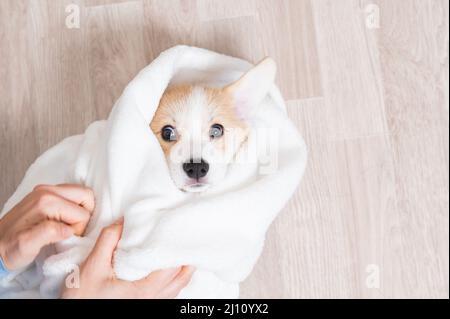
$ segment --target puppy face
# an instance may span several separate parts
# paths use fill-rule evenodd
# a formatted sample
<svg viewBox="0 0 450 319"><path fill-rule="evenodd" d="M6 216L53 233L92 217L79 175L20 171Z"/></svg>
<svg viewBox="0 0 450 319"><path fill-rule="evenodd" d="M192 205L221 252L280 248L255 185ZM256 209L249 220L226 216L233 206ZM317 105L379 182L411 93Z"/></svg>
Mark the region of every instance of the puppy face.
<svg viewBox="0 0 450 319"><path fill-rule="evenodd" d="M275 63L269 59L265 59L237 81L226 87L220 89L189 85L170 88L163 95L150 126L157 138L165 154L171 176L176 186L182 190L189 192L200 192L217 183L225 177L228 166L242 145L246 141L249 131L249 121L252 111L262 100L267 94L275 76Z"/></svg>

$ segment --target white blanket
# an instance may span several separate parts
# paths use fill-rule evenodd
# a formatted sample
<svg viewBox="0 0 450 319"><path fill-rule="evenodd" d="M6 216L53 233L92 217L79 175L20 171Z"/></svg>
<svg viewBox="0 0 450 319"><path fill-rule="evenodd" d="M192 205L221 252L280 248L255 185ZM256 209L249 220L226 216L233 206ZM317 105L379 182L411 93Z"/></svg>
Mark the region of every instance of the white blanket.
<svg viewBox="0 0 450 319"><path fill-rule="evenodd" d="M184 46L176 46L164 52L133 79L114 106L108 119L92 123L83 134L67 138L41 155L29 168L22 182L3 208L1 217L7 212L38 184L80 183L93 188L96 198L96 208L84 238L73 237L61 243L43 250L34 265L0 280L0 297L57 297L67 274L87 256L102 228L117 220L121 216L125 216L124 231L114 258L114 267L119 278L130 280L141 279L153 270L181 265L194 265L197 269L191 282L180 294L179 298L237 298L239 293L238 284L248 276L261 252L268 227L293 193L301 179L306 163L306 148L296 129L286 115L285 104L275 84L254 116L249 140L239 152L238 157L245 153L245 160L236 160L228 169L227 177L219 187L201 195L182 192L172 182L162 150L149 125L163 92L169 85L185 83L206 83L211 86L222 86L235 80L253 65L248 62L202 49Z"/></svg>

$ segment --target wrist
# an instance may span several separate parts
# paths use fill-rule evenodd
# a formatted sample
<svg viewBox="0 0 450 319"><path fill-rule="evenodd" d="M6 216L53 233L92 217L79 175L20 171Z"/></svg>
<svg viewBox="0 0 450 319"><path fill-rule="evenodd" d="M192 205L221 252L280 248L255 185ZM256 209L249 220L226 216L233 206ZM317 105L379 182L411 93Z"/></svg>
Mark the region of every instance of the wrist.
<svg viewBox="0 0 450 319"><path fill-rule="evenodd" d="M2 240L1 238L0 240L0 264L1 262L0 269L0 278L5 272L9 272L12 271L11 267L8 266L10 266L7 261L6 250L6 246Z"/></svg>
<svg viewBox="0 0 450 319"><path fill-rule="evenodd" d="M4 277L5 276L10 273L10 272L6 266L3 258L1 252L0 255L0 278Z"/></svg>

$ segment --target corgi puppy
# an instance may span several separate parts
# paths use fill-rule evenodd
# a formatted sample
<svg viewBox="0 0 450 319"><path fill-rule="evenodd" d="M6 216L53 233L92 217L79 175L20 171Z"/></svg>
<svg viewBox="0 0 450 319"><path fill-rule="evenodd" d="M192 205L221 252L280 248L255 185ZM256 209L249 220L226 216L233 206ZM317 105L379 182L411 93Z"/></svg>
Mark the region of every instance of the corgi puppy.
<svg viewBox="0 0 450 319"><path fill-rule="evenodd" d="M168 88L162 96L150 126L157 138L165 155L171 176L176 186L180 189L187 192L201 192L218 183L226 176L227 168L242 145L246 142L249 132L252 114L268 93L274 81L276 70L275 62L269 58L265 58L236 81L222 88L215 88L199 85L185 85Z"/></svg>

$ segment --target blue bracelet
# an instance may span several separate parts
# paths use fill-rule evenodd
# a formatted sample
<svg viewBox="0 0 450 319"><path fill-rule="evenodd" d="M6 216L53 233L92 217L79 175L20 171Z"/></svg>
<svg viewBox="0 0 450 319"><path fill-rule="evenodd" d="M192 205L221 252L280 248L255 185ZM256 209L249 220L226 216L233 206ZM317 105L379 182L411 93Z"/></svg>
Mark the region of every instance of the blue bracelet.
<svg viewBox="0 0 450 319"><path fill-rule="evenodd" d="M1 278L7 275L8 273L9 275L9 272L4 264L3 260L2 259L0 255L0 278Z"/></svg>

